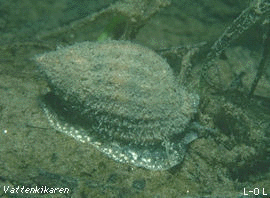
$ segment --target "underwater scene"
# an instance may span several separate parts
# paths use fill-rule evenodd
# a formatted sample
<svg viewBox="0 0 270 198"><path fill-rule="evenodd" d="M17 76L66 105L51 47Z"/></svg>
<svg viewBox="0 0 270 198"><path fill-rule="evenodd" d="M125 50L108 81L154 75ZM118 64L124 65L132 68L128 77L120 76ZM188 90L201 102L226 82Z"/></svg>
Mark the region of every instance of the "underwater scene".
<svg viewBox="0 0 270 198"><path fill-rule="evenodd" d="M270 197L270 0L96 0L60 0L56 1L12 0L0 0L0 197L28 198L41 197L128 197L207 197L211 198L224 197Z"/></svg>

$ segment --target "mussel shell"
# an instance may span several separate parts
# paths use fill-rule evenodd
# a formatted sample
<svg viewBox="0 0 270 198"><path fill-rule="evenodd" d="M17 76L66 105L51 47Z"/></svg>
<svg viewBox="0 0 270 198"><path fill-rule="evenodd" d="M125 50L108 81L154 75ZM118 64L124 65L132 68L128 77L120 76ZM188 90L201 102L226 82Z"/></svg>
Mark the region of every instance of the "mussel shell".
<svg viewBox="0 0 270 198"><path fill-rule="evenodd" d="M127 41L108 41L103 43L91 42L83 42L51 52L36 56L35 60L39 63L39 70L47 79L51 92L41 98L41 105L51 124L54 128L71 136L82 142L88 142L117 161L128 162L150 169L156 170L167 169L182 161L186 151L187 137L190 133L185 130L197 108L199 97L195 94L188 93L185 88L176 83L172 70L165 60L153 51L149 49Z"/></svg>

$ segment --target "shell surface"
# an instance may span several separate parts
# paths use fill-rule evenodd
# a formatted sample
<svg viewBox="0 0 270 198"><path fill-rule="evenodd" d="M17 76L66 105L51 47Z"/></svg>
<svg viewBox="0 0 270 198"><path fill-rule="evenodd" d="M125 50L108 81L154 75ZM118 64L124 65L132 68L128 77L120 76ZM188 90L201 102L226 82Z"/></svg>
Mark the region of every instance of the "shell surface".
<svg viewBox="0 0 270 198"><path fill-rule="evenodd" d="M36 56L35 58L41 72L47 79L51 92L41 97L41 105L51 125L57 130L75 138L80 141L89 143L105 154L117 161L131 164L153 170L164 170L176 165L182 161L186 152L186 146L194 134L186 130L199 102L199 97L195 94L188 93L185 88L178 85L170 67L164 59L153 51L149 49L127 41L109 41L104 43L88 42L80 43L51 52Z"/></svg>

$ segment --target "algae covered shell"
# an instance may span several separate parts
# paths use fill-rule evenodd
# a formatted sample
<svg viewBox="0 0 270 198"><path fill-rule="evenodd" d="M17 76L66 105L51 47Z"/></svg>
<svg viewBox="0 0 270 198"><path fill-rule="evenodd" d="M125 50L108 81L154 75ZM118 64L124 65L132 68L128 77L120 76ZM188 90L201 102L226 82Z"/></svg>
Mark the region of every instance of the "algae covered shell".
<svg viewBox="0 0 270 198"><path fill-rule="evenodd" d="M190 93L183 87L177 84L172 71L166 60L151 50L140 45L125 41L107 41L102 43L85 41L51 52L39 55L34 58L38 65L41 72L46 78L52 91L41 97L41 105L51 125L57 130L75 138L80 141L89 143L105 154L117 161L131 164L153 170L164 170L176 165L182 161L186 152L186 146L195 134L186 130L197 108L199 101L198 95Z"/></svg>

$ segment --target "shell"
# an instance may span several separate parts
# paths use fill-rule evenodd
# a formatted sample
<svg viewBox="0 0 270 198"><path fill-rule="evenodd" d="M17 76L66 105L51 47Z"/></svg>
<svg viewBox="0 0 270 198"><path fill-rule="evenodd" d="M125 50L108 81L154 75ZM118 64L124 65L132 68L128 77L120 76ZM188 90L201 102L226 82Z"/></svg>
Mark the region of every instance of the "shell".
<svg viewBox="0 0 270 198"><path fill-rule="evenodd" d="M131 164L153 170L164 170L176 165L182 161L186 152L186 145L193 139L194 133L186 130L197 108L199 101L198 95L187 92L185 88L178 85L170 67L164 59L153 51L149 49L127 41L108 41L103 43L93 42L83 42L51 52L39 55L34 58L38 64L41 72L46 78L51 89L49 93L41 97L41 105L51 125L57 130L75 138L80 141L89 143L105 154L117 161Z"/></svg>

